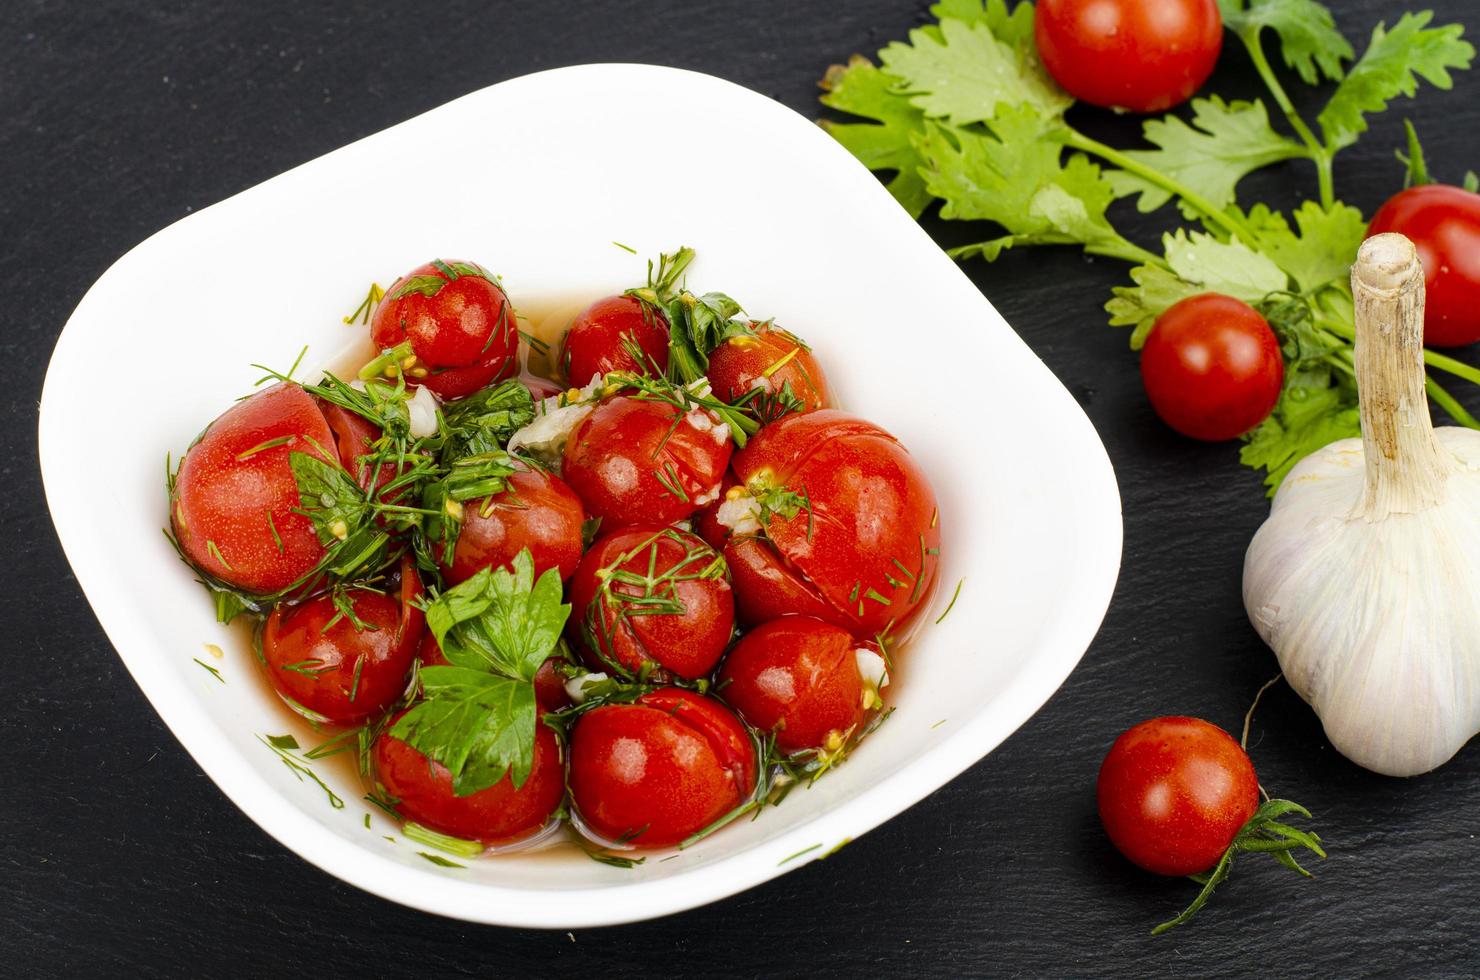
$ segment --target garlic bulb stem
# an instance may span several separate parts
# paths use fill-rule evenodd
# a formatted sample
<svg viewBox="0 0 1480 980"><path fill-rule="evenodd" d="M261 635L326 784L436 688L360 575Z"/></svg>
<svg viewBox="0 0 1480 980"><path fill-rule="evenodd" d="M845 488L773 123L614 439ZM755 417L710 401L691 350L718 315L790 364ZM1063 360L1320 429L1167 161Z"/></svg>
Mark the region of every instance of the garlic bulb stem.
<svg viewBox="0 0 1480 980"><path fill-rule="evenodd" d="M1416 514L1443 502L1454 459L1436 440L1426 397L1423 360L1424 272L1412 242L1399 234L1384 234L1368 239L1360 248L1352 273L1356 328L1355 363L1365 460L1366 486L1358 514L1369 521L1379 521L1392 514Z"/></svg>

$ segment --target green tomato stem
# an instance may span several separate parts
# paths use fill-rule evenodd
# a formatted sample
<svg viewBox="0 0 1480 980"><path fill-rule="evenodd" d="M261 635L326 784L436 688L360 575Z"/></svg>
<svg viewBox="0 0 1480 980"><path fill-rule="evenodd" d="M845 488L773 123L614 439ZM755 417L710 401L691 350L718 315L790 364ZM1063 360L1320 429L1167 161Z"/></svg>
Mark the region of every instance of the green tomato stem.
<svg viewBox="0 0 1480 980"><path fill-rule="evenodd" d="M1135 175L1175 195L1234 237L1241 240L1252 249L1260 249L1257 237L1246 222L1217 207L1210 201L1158 170L1141 163L1118 150L1091 138L1071 128L1066 127L1064 139L1067 146L1093 155L1127 172Z"/></svg>
<svg viewBox="0 0 1480 980"><path fill-rule="evenodd" d="M1255 26L1237 34L1247 49L1259 75L1264 82L1272 97L1306 147L1308 155L1317 167L1320 197L1323 207L1328 210L1335 204L1332 165L1333 153L1320 142L1301 116L1276 76L1264 52L1260 38L1261 27Z"/></svg>

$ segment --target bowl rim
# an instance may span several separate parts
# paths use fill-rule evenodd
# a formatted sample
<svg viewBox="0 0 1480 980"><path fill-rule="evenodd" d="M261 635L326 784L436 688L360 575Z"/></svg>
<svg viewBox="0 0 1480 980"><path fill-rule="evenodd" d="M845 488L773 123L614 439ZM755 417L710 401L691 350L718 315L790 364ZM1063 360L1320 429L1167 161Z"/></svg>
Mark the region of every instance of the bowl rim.
<svg viewBox="0 0 1480 980"><path fill-rule="evenodd" d="M744 850L661 878L600 886L540 891L464 880L413 867L364 849L303 814L224 741L192 735L209 724L206 706L186 690L186 681L143 653L150 633L141 616L110 586L98 556L64 514L82 498L63 476L64 438L47 407L62 398L68 366L80 356L74 322L100 284L126 271L149 244L212 211L213 204L161 229L121 256L85 294L60 334L47 371L38 416L39 458L47 502L63 550L96 617L134 680L176 739L229 799L273 838L319 869L384 899L456 919L504 926L564 929L619 924L663 916L720 900L821 858L918 802L991 752L1044 705L1079 662L1103 620L1118 576L1123 534L1119 493L1110 460L1091 423L1056 379L1047 375L1073 412L1072 433L1083 462L1078 490L1085 532L1075 561L1066 570L1062 593L1080 597L1041 632L1040 648L1073 652L1020 665L994 696L1001 709L976 714L908 765L888 773L843 803ZM655 80L710 89L713 98L746 101L775 115L778 128L804 123L816 137L797 133L786 140L835 157L839 180L855 186L849 193L878 195L889 208L889 233L904 238L917 236L934 251L939 248L870 173L819 127L783 105L735 83L686 69L626 63L597 63L549 69L487 86L306 162L224 200L228 201L328 160L365 141L502 90L529 89L528 96L555 80L605 86ZM943 252L941 257L989 309L991 304ZM1026 356L1038 359L1014 333Z"/></svg>

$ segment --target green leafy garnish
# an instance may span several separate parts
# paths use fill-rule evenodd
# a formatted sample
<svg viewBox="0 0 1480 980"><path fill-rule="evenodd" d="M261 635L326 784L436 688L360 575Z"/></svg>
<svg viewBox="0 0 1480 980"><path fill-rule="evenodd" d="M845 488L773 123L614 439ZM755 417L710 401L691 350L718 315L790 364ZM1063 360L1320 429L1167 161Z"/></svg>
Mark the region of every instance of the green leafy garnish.
<svg viewBox="0 0 1480 980"><path fill-rule="evenodd" d="M1338 82L1344 75L1343 62L1354 58L1354 50L1337 28L1330 11L1315 0L1218 0L1224 24L1228 29L1241 36L1255 36L1266 27L1276 32L1281 44L1281 54L1286 65L1296 71L1306 84L1317 84L1321 77Z"/></svg>

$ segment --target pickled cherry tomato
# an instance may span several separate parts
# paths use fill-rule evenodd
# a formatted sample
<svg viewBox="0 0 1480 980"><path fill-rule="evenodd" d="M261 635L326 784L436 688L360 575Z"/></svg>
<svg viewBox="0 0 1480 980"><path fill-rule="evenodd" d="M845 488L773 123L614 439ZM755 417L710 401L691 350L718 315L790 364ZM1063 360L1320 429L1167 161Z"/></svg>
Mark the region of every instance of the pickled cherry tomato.
<svg viewBox="0 0 1480 980"><path fill-rule="evenodd" d="M669 351L669 325L660 310L624 293L597 300L580 312L572 323L563 342L562 366L568 383L575 387L585 387L595 376L617 371L640 374L662 375L667 370Z"/></svg>
<svg viewBox="0 0 1480 980"><path fill-rule="evenodd" d="M536 577L549 568L557 568L563 580L571 577L582 555L585 514L579 498L559 477L516 460L512 463L517 471L508 477L506 489L492 496L466 501L462 504L462 525L453 545L450 562L444 554L440 566L450 585L460 583L483 569L507 566L521 550L530 549Z"/></svg>
<svg viewBox="0 0 1480 980"><path fill-rule="evenodd" d="M261 647L270 682L289 706L311 720L342 725L357 725L385 711L405 691L408 673L423 635L425 617L415 603L423 592L414 562L403 559L399 589L387 594L361 589L347 589L343 599L353 611L353 618L342 611L329 595L320 595L296 605L281 603L274 607L263 626Z"/></svg>
<svg viewBox="0 0 1480 980"><path fill-rule="evenodd" d="M600 706L579 718L572 735L569 783L574 806L587 828L607 841L628 843L641 848L665 847L680 843L749 799L755 788L758 764L753 742L741 722L719 702L683 689L667 688L645 694L632 703Z"/></svg>
<svg viewBox="0 0 1480 980"><path fill-rule="evenodd" d="M808 346L792 334L768 322L752 324L755 336L740 335L730 338L709 354L707 377L715 394L724 401L733 402L755 391L744 407L764 425L790 412L810 412L824 407L830 398L821 366Z"/></svg>
<svg viewBox="0 0 1480 980"><path fill-rule="evenodd" d="M582 560L570 584L570 628L592 655L597 670L616 668L634 674L653 666L683 678L696 679L707 675L719 660L733 633L734 605L722 558L696 535L663 525L638 525L597 539Z"/></svg>
<svg viewBox="0 0 1480 980"><path fill-rule="evenodd" d="M563 477L585 505L588 515L601 518L605 529L644 522L666 524L683 519L718 498L720 484L731 457L732 445L728 427L701 408L683 408L661 399L621 395L601 401L571 432L564 451Z"/></svg>

